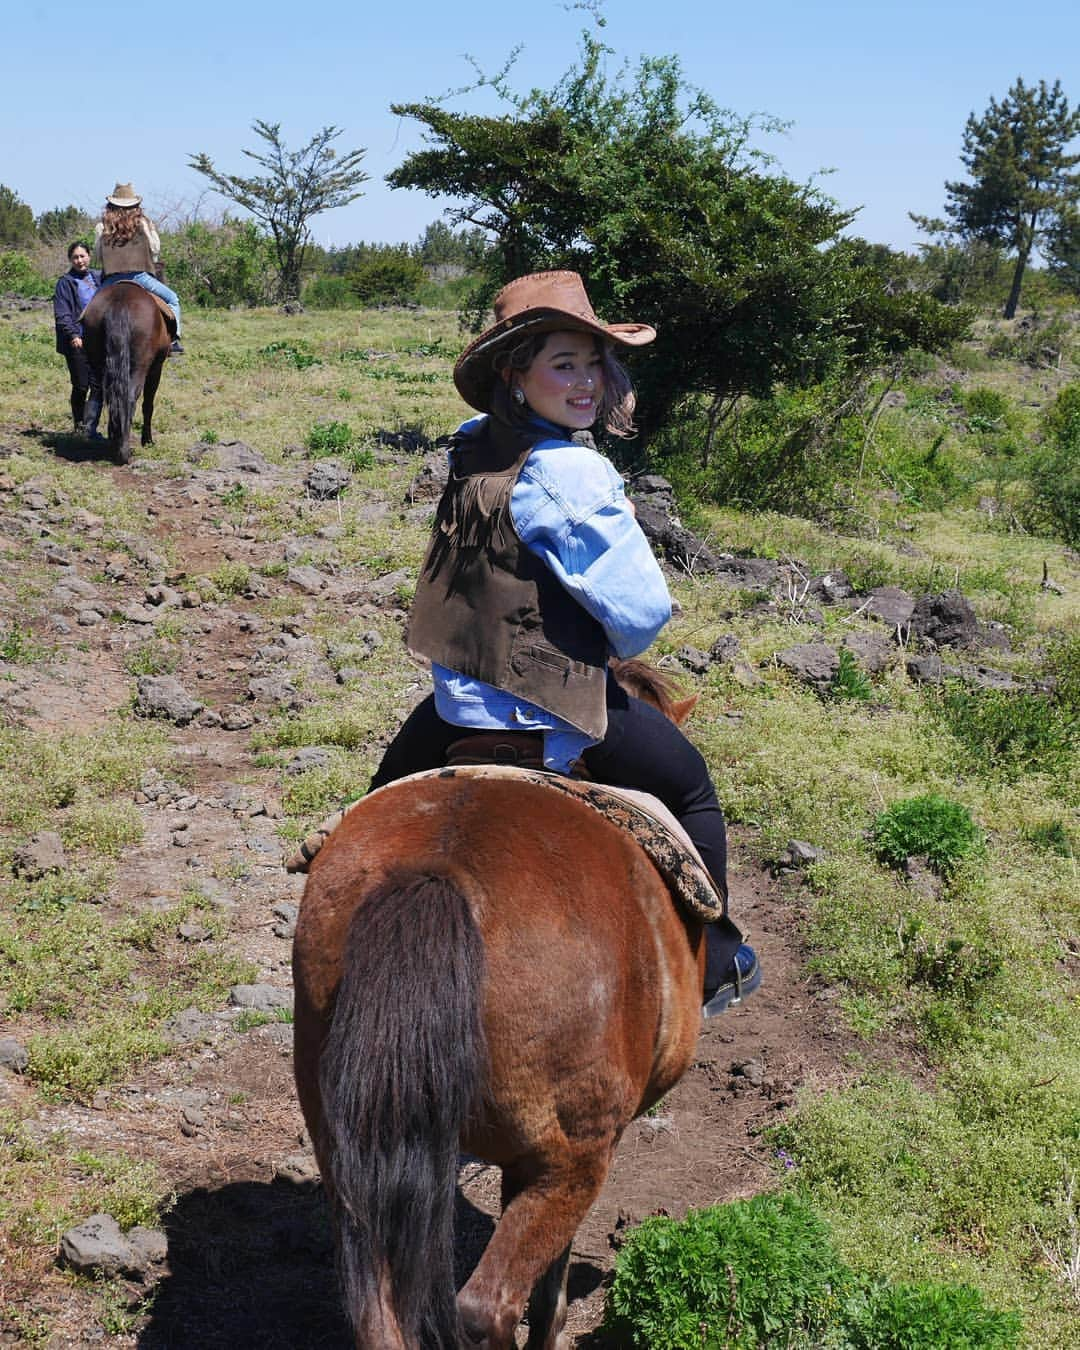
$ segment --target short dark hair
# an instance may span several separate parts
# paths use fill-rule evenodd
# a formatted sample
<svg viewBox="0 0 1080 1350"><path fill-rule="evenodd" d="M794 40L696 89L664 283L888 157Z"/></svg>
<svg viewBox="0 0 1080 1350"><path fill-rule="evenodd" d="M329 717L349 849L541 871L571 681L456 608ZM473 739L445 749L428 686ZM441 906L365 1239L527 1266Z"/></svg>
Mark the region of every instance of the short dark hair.
<svg viewBox="0 0 1080 1350"><path fill-rule="evenodd" d="M67 257L70 262L75 250L81 248L85 250L89 253L90 251L87 245L81 240L76 240L69 244L67 251Z"/></svg>

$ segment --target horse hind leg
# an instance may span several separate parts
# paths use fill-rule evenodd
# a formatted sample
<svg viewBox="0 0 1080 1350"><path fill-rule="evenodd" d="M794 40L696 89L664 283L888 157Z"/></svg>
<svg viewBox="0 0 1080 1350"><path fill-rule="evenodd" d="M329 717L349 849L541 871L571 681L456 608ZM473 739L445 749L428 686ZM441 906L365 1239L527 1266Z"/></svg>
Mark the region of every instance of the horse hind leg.
<svg viewBox="0 0 1080 1350"><path fill-rule="evenodd" d="M504 1212L477 1267L459 1295L458 1303L467 1345L476 1350L509 1350L514 1344L514 1333L529 1300L530 1327L527 1350L568 1350L569 1343L563 1335L567 1311L565 1285L572 1238L602 1187L608 1171L613 1141L591 1141L558 1167L504 1168Z"/></svg>

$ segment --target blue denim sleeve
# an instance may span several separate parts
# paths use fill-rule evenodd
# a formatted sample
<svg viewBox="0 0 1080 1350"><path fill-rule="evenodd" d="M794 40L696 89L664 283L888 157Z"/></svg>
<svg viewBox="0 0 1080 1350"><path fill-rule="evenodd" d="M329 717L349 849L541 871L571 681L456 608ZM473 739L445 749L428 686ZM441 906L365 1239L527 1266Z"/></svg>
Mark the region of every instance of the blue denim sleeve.
<svg viewBox="0 0 1080 1350"><path fill-rule="evenodd" d="M572 443L540 444L530 455L511 495L510 508L515 528L523 543L546 563L563 586L602 626L617 657L637 656L650 646L671 616L671 601L663 574L625 496L621 478L608 460L595 451Z"/></svg>

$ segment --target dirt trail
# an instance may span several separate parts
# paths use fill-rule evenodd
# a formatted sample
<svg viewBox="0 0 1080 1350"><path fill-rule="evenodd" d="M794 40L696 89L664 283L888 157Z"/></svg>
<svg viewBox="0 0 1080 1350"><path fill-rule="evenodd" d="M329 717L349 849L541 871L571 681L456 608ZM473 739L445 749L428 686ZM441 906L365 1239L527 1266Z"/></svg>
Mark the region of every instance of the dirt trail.
<svg viewBox="0 0 1080 1350"><path fill-rule="evenodd" d="M88 1148L119 1148L155 1160L175 1187L179 1200L165 1221L170 1256L152 1308L136 1332L111 1343L196 1350L304 1350L349 1344L336 1305L328 1231L291 1081L291 1027L274 1023L240 1034L209 1020L182 1034L175 1053L121 1085L98 1093L91 1105L41 1107L39 1129L64 1129ZM751 932L765 971L765 985L742 1007L704 1025L696 1064L657 1112L629 1127L603 1192L578 1233L571 1270L570 1326L578 1346L600 1347L604 1281L614 1262L613 1235L628 1221L754 1194L772 1184L774 1162L759 1132L791 1105L799 1085L837 1082L848 1046L825 999L804 982L798 942L798 882L777 880L743 863L735 832L732 882L735 916ZM146 837L125 854L106 904L122 914L167 907L195 886L228 916L226 947L258 965L258 980L284 988L290 984L288 905L298 904L303 879L286 875L276 828L281 772L256 765L247 732L194 723L169 733L185 775L181 793L142 804ZM255 566L281 560L284 545L244 536L228 525L213 489L238 477L202 469L171 478L156 464L86 465L141 501L146 513L140 548L170 557L164 583L182 593L189 578L230 560ZM0 713L46 731L97 726L132 697L134 681L123 668L123 651L147 625L76 625L68 612L70 631L60 637L58 660L24 668L4 692ZM284 577L272 577L257 597L182 612L197 632L174 675L211 710L246 704L257 653L282 632L269 613L275 593L296 590ZM51 1318L54 1348L98 1340L93 1295L50 1267L32 1301ZM459 1205L460 1261L466 1270L490 1232L499 1187L496 1170L469 1161L463 1165ZM150 571L129 560L103 589L115 609L145 604ZM54 568L58 576L98 574L108 561L99 526L89 525L85 552ZM307 619L336 605L345 616L348 588L338 586L305 605ZM0 1074L0 1105L29 1097L24 1081ZM303 639L306 620L285 625L292 641ZM3 513L19 508L11 491L0 494Z"/></svg>

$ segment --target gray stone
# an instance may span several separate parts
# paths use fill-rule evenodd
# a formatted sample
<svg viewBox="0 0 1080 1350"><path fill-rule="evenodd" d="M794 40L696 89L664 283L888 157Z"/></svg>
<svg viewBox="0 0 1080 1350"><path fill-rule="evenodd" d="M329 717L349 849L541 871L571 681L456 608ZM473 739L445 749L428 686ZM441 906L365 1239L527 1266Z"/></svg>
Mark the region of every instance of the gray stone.
<svg viewBox="0 0 1080 1350"><path fill-rule="evenodd" d="M967 648L975 646L979 636L979 626L974 610L960 590L951 589L936 595L924 596L915 604L911 617L911 630L914 635L936 648L945 646Z"/></svg>
<svg viewBox="0 0 1080 1350"><path fill-rule="evenodd" d="M822 643L802 643L776 653L775 661L800 680L821 692L829 688L839 668L839 657L834 649Z"/></svg>
<svg viewBox="0 0 1080 1350"><path fill-rule="evenodd" d="M38 880L47 875L62 871L68 863L61 836L53 831L39 831L28 842L14 851L12 858L12 870L15 875L31 881Z"/></svg>
<svg viewBox="0 0 1080 1350"><path fill-rule="evenodd" d="M449 463L445 453L437 453L429 457L420 468L405 493L405 503L409 505L437 500L441 495L447 484L449 471Z"/></svg>
<svg viewBox="0 0 1080 1350"><path fill-rule="evenodd" d="M192 698L178 681L170 676L143 676L138 678L138 692L135 708L137 714L148 717L163 718L179 726L186 726L206 706L200 701Z"/></svg>
<svg viewBox="0 0 1080 1350"><path fill-rule="evenodd" d="M311 1184L319 1180L320 1174L313 1155L295 1152L274 1165L274 1179L297 1185Z"/></svg>
<svg viewBox="0 0 1080 1350"><path fill-rule="evenodd" d="M162 1265L168 1256L168 1243L166 1234L162 1231L138 1225L129 1230L126 1236L128 1243L146 1266Z"/></svg>
<svg viewBox="0 0 1080 1350"><path fill-rule="evenodd" d="M306 490L313 496L320 499L331 499L341 494L351 484L351 474L347 468L333 460L321 460L313 466L305 478L304 483Z"/></svg>
<svg viewBox="0 0 1080 1350"><path fill-rule="evenodd" d="M316 595L327 588L329 580L316 568L309 565L297 565L289 568L286 577L287 582L295 586L306 594Z"/></svg>
<svg viewBox="0 0 1080 1350"><path fill-rule="evenodd" d="M915 605L914 599L905 591L898 587L885 586L876 588L870 592L860 607L862 611L893 628L906 626L911 619Z"/></svg>
<svg viewBox="0 0 1080 1350"><path fill-rule="evenodd" d="M267 704L280 706L290 710L296 710L303 706L303 700L298 690L285 676L274 675L253 678L249 681L248 692L251 699L258 704Z"/></svg>
<svg viewBox="0 0 1080 1350"><path fill-rule="evenodd" d="M260 453L241 440L221 441L210 448L218 468L225 471L258 474L264 474L272 472L272 466Z"/></svg>
<svg viewBox="0 0 1080 1350"><path fill-rule="evenodd" d="M196 1008L191 1007L176 1014L165 1022L163 1029L164 1036L170 1043L179 1044L208 1041L219 1029L217 1021L212 1014L205 1013Z"/></svg>
<svg viewBox="0 0 1080 1350"><path fill-rule="evenodd" d="M278 1008L292 1008L293 999L291 991L264 983L250 985L236 985L230 990L229 1001L233 1006L261 1011L272 1011Z"/></svg>
<svg viewBox="0 0 1080 1350"><path fill-rule="evenodd" d="M220 715L222 729L234 731L250 728L254 723L254 716L249 710L238 705L230 704L222 708Z"/></svg>
<svg viewBox="0 0 1080 1350"><path fill-rule="evenodd" d="M892 659L894 648L891 642L880 634L872 633L850 633L843 640L843 647L852 652L861 666L871 674L877 674L886 669Z"/></svg>
<svg viewBox="0 0 1080 1350"><path fill-rule="evenodd" d="M834 604L851 597L855 593L846 575L842 571L837 570L811 578L808 594L818 598L827 603Z"/></svg>
<svg viewBox="0 0 1080 1350"><path fill-rule="evenodd" d="M696 675L704 675L709 670L711 663L709 654L692 646L687 645L680 648L676 654L676 658L687 670Z"/></svg>
<svg viewBox="0 0 1080 1350"><path fill-rule="evenodd" d="M23 1074L29 1065L29 1056L26 1047L14 1037L6 1036L0 1038L0 1067L17 1074Z"/></svg>
<svg viewBox="0 0 1080 1350"><path fill-rule="evenodd" d="M823 850L805 841L791 839L778 861L779 867L796 868L805 868L818 861L825 855Z"/></svg>
<svg viewBox="0 0 1080 1350"><path fill-rule="evenodd" d="M283 773L288 776L297 776L313 770L328 769L332 761L332 757L329 751L321 747L304 747L298 751L284 767Z"/></svg>
<svg viewBox="0 0 1080 1350"><path fill-rule="evenodd" d="M125 1237L115 1219L110 1214L96 1214L64 1233L60 1240L60 1260L81 1274L100 1274L107 1278L119 1276L141 1278L145 1272L146 1260Z"/></svg>
<svg viewBox="0 0 1080 1350"><path fill-rule="evenodd" d="M720 635L710 647L709 654L714 662L726 664L735 664L741 656L741 647L737 635L728 633Z"/></svg>

